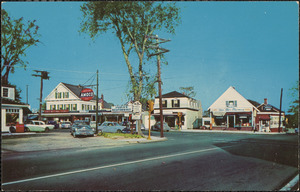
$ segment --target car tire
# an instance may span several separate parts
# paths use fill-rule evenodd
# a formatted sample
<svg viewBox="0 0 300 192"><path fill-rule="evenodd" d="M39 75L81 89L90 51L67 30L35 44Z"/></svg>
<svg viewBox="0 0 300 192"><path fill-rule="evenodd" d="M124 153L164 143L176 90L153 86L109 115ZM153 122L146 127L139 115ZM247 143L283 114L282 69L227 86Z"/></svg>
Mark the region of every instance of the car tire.
<svg viewBox="0 0 300 192"><path fill-rule="evenodd" d="M14 127L10 127L10 129L9 127L10 133L16 133L16 129Z"/></svg>
<svg viewBox="0 0 300 192"><path fill-rule="evenodd" d="M30 131L28 127L24 127L24 132L30 132Z"/></svg>
<svg viewBox="0 0 300 192"><path fill-rule="evenodd" d="M45 129L45 132L49 132L50 130L47 126Z"/></svg>
<svg viewBox="0 0 300 192"><path fill-rule="evenodd" d="M118 128L117 133L121 133L123 132L119 129Z"/></svg>

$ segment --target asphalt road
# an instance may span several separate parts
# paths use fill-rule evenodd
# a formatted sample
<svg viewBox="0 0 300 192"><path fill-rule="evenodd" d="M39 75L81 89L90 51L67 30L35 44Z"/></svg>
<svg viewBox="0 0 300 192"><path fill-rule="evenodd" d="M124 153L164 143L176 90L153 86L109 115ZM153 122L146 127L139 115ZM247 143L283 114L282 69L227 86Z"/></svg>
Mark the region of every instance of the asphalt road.
<svg viewBox="0 0 300 192"><path fill-rule="evenodd" d="M163 142L141 144L121 145L113 147L97 148L93 147L81 149L80 148L30 152L2 154L2 190L9 190L114 190L140 190L197 191L212 190L233 191L257 190L261 191L278 190L298 173L298 137L294 135L265 135L218 133L193 133L171 132L164 135L169 139ZM160 133L152 133L158 136Z"/></svg>

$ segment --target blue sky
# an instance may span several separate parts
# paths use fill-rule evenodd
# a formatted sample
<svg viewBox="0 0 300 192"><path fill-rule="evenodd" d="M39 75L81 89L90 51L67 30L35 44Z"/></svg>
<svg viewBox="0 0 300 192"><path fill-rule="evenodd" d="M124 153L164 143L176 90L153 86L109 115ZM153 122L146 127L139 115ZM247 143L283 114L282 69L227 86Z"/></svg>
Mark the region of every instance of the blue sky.
<svg viewBox="0 0 300 192"><path fill-rule="evenodd" d="M262 103L264 98L268 98L269 103L279 108L280 100L280 91L283 87L283 110L287 111L292 100L289 89L295 85L299 77L299 55L298 4L294 2L271 2L178 2L177 6L181 8L182 23L177 27L175 36L168 34L163 31L157 33L161 38L171 39L171 42L166 43L161 46L171 51L165 55L169 65L162 65L163 94L174 90L179 91L179 87L194 86L196 94L195 99L201 100L204 111L230 86L234 86L244 97ZM118 40L110 33L99 36L94 43L87 35L78 33L80 26L82 14L79 7L84 2L4 2L2 6L14 19L22 17L26 20L36 20L41 35L40 39L42 43L28 49L25 60L29 62L27 70L16 68L16 72L10 75L9 80L22 89L22 100L26 102L26 85L29 85L29 103L33 109L38 109L39 100L40 80L30 75L36 73L32 70L46 70L50 72L50 80L44 80L43 99L56 87L59 82L74 84L83 84L94 77L97 68L100 74L99 94L103 94L106 101L119 105L128 101L125 95L129 79L128 70L124 60ZM151 71L156 71L156 63L149 64Z"/></svg>

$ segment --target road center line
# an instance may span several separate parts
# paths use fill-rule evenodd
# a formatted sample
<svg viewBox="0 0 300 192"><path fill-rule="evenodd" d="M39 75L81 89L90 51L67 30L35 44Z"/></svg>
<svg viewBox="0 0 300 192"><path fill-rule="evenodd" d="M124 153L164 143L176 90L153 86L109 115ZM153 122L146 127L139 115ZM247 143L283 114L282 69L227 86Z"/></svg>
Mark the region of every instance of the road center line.
<svg viewBox="0 0 300 192"><path fill-rule="evenodd" d="M143 162L149 161L156 160L173 157L186 155L191 154L199 153L209 151L220 149L223 149L221 148L208 148L210 149L205 149L188 152L169 155L160 156L156 157L138 160L128 162L120 163L104 166L97 167L85 169L74 171L66 172L64 173L54 174L46 176L38 177L27 179L15 181L4 183L2 183L2 186L7 185L15 184L20 183L31 181L55 177L68 175L85 172L102 169L119 166L126 165ZM231 147L229 146L225 147L222 148L224 148Z"/></svg>

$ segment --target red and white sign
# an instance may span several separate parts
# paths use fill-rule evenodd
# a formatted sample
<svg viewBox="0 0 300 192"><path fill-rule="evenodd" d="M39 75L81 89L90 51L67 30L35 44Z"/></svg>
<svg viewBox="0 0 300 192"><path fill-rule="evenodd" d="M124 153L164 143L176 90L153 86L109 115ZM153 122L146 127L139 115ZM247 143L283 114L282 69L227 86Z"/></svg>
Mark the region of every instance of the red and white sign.
<svg viewBox="0 0 300 192"><path fill-rule="evenodd" d="M93 100L94 94L93 90L89 88L86 88L82 90L80 94L80 96L81 100L88 101L90 101L92 98Z"/></svg>

